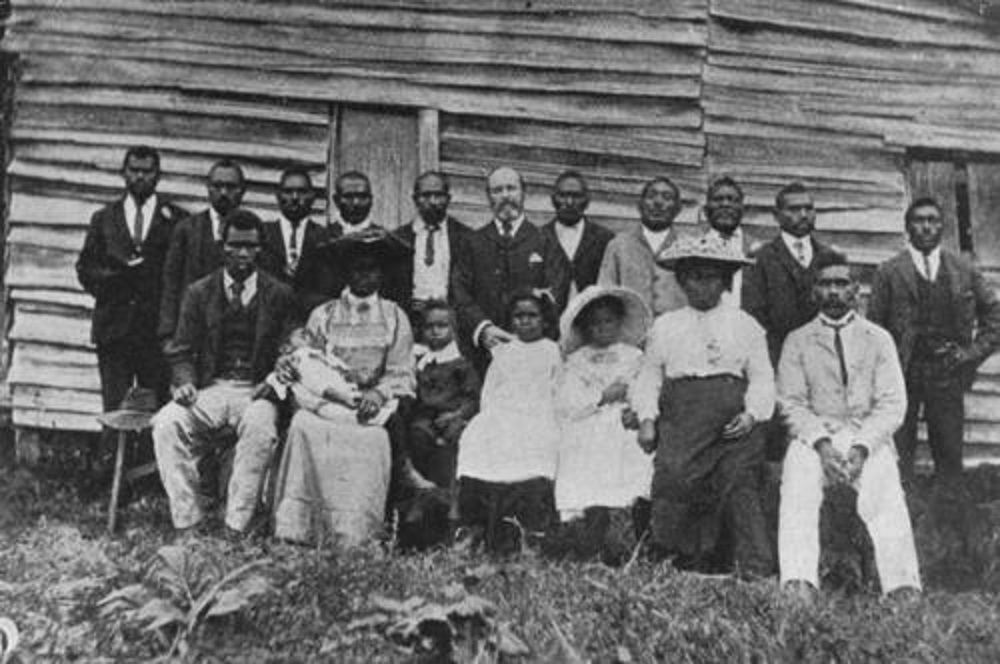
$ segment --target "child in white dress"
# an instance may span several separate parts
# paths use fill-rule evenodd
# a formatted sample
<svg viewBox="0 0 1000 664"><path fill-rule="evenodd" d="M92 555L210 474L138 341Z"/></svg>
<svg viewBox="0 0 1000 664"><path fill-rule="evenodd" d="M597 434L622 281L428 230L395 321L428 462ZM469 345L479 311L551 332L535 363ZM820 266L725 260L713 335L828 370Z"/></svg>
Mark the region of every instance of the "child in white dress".
<svg viewBox="0 0 1000 664"><path fill-rule="evenodd" d="M511 319L515 339L494 348L492 361L486 374L480 401L480 413L471 420L460 439L457 472L459 479L459 508L461 525L482 536L486 549L495 553L512 553L520 549L520 534L545 533L554 521L553 487L560 433L555 414L554 387L562 361L558 345L543 336L544 320L549 302L538 295L526 293L514 296L511 302Z"/></svg>

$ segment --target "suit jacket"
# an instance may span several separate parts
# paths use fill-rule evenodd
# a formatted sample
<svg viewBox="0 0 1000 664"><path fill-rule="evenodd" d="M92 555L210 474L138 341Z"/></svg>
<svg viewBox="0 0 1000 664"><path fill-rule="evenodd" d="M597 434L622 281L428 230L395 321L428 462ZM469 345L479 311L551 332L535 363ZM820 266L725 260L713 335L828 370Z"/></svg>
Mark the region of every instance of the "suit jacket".
<svg viewBox="0 0 1000 664"><path fill-rule="evenodd" d="M566 303L563 298L568 291L569 269L561 248L526 218L510 241L502 239L494 221L467 235L464 249L453 263L451 280L450 297L459 321L460 344L470 344L477 327L485 321L490 321L508 330L510 322L508 311L511 295L521 289L546 289L552 294L556 311L562 311Z"/></svg>
<svg viewBox="0 0 1000 664"><path fill-rule="evenodd" d="M957 315L957 327L959 338L954 340L972 355L972 361L965 369L962 377L966 385L971 385L976 369L1000 344L1000 302L979 271L965 258L942 248L938 278L947 277L950 287L953 309ZM903 251L881 265L875 274L868 310L869 319L885 327L892 334L897 346L901 363L905 370L909 365L916 337L919 275L908 251Z"/></svg>
<svg viewBox="0 0 1000 664"><path fill-rule="evenodd" d="M742 308L755 317L767 331L769 350L773 364L777 365L785 338L792 331L808 322L818 314L818 306L813 297L815 271L813 267L820 256L837 253L832 249L810 237L813 249L813 260L809 268L804 268L793 256L780 235L760 248L755 257L755 264L744 269L741 297Z"/></svg>
<svg viewBox="0 0 1000 664"><path fill-rule="evenodd" d="M579 222L583 225L582 235L576 252L572 259L567 256L559 243L555 228L558 221L554 219L542 227L542 232L559 248L563 258L567 261L570 277L566 286L567 292L561 295L563 301L568 301L570 286L575 285L577 294L589 286L597 283L601 266L607 245L616 236L613 232L585 219Z"/></svg>
<svg viewBox="0 0 1000 664"><path fill-rule="evenodd" d="M303 324L313 309L330 298L322 291L317 274L321 271L324 254L324 248L328 238L327 227L307 219L300 222L304 224L302 250L294 274L289 274L286 269L287 259L286 250L279 220L263 224L263 232L260 267L292 288L296 301L295 318Z"/></svg>
<svg viewBox="0 0 1000 664"><path fill-rule="evenodd" d="M191 383L200 389L210 384L217 374L221 350L222 319L228 304L223 279L224 268L220 268L191 285L185 293L175 334L165 353L171 368L173 387ZM278 356L280 347L294 326L295 299L290 287L263 271L259 271L256 296L257 316L251 363L255 382L261 382L273 368Z"/></svg>
<svg viewBox="0 0 1000 664"><path fill-rule="evenodd" d="M818 317L788 335L781 357L778 370L779 403L793 436L803 444L812 446L818 438L849 428L856 443L866 445L872 453L880 446L892 444L893 435L903 421L907 407L905 382L892 338L884 329L860 316L855 316L854 320L842 329L841 334L848 373L847 387L843 386L833 330L822 323Z"/></svg>
<svg viewBox="0 0 1000 664"><path fill-rule="evenodd" d="M136 252L124 209L124 198L100 209L92 216L76 266L78 278L83 288L96 298L92 322L92 341L99 346L129 336L137 335L144 339L155 339L161 291L161 275L172 231L176 223L186 216L186 211L157 197L157 205L141 247L142 263L131 268L127 265Z"/></svg>
<svg viewBox="0 0 1000 664"><path fill-rule="evenodd" d="M214 237L208 209L181 220L174 229L163 268L163 287L160 301L158 335L162 344L166 343L172 336L176 328L179 312L185 289L191 284L222 266L224 261L224 254L221 244Z"/></svg>
<svg viewBox="0 0 1000 664"><path fill-rule="evenodd" d="M473 231L469 227L450 216L444 221L446 225L450 258L449 273L453 272L457 258L461 253L467 238ZM392 278L399 283L394 285L392 290L397 291L403 302L396 300L400 307L409 312L412 298L414 266L412 254L410 259L399 266ZM392 232L410 247L414 247L416 238L413 222L409 222Z"/></svg>
<svg viewBox="0 0 1000 664"><path fill-rule="evenodd" d="M619 234L608 243L600 269L598 281L601 285L622 286L629 288L640 294L655 316L687 305L686 297L676 280L673 271L662 268L656 263L655 256L677 239L679 231L675 228L660 247L651 248L638 222L634 227Z"/></svg>

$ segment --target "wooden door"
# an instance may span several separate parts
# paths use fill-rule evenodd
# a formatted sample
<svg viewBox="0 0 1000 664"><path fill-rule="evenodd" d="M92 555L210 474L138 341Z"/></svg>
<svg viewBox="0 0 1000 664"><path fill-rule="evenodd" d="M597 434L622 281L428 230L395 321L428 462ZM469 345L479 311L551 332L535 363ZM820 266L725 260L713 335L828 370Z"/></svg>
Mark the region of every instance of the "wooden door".
<svg viewBox="0 0 1000 664"><path fill-rule="evenodd" d="M987 270L1000 270L1000 162L975 162L968 165L972 246L977 263Z"/></svg>
<svg viewBox="0 0 1000 664"><path fill-rule="evenodd" d="M372 221L391 229L411 221L415 212L412 199L413 183L418 174L418 152L419 142L418 115L416 110L370 107L340 106L334 114L336 129L332 149L332 169L334 176L352 170L364 172L372 180L373 200Z"/></svg>

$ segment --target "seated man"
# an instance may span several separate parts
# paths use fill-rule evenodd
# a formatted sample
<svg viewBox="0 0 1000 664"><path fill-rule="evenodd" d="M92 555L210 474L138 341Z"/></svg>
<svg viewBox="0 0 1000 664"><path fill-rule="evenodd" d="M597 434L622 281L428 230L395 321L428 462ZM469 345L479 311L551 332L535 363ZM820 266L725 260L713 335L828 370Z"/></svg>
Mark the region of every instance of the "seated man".
<svg viewBox="0 0 1000 664"><path fill-rule="evenodd" d="M247 529L257 504L261 485L277 439L277 409L272 401L260 398L270 389L262 382L274 365L280 346L288 332L295 302L290 288L257 268L262 223L253 213L237 208L223 219L224 266L192 284L185 293L176 332L166 351L171 365L173 399L154 418L153 439L158 466L170 503L173 524L180 532L195 528L205 516L198 502L199 471L198 462L207 447L223 430L234 429L239 437L229 486L225 521L228 529L240 533Z"/></svg>
<svg viewBox="0 0 1000 664"><path fill-rule="evenodd" d="M781 580L792 591L809 597L817 586L820 549L819 518L824 486L844 484L858 491L857 509L871 536L881 588L885 594L902 589L919 592L921 583L910 521L897 467L893 436L906 414L906 390L894 343L887 332L854 312L857 284L843 255L832 255L817 260L816 297L820 307L820 315L788 336L780 360L778 375L779 403L788 421L793 438L784 460L779 521L779 557Z"/></svg>

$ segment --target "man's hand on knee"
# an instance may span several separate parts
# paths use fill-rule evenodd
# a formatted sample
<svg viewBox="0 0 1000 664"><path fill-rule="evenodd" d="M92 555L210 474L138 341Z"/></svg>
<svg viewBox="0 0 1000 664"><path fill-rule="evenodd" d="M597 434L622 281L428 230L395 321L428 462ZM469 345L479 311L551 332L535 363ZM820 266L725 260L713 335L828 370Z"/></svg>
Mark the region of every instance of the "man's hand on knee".
<svg viewBox="0 0 1000 664"><path fill-rule="evenodd" d="M846 463L846 468L849 482L854 483L859 478L869 454L867 448L862 445L855 445L850 449Z"/></svg>
<svg viewBox="0 0 1000 664"><path fill-rule="evenodd" d="M846 483L850 483L847 464L847 460L833 446L832 441L828 438L824 437L816 441L813 446L820 457L822 469L827 479L831 484Z"/></svg>

